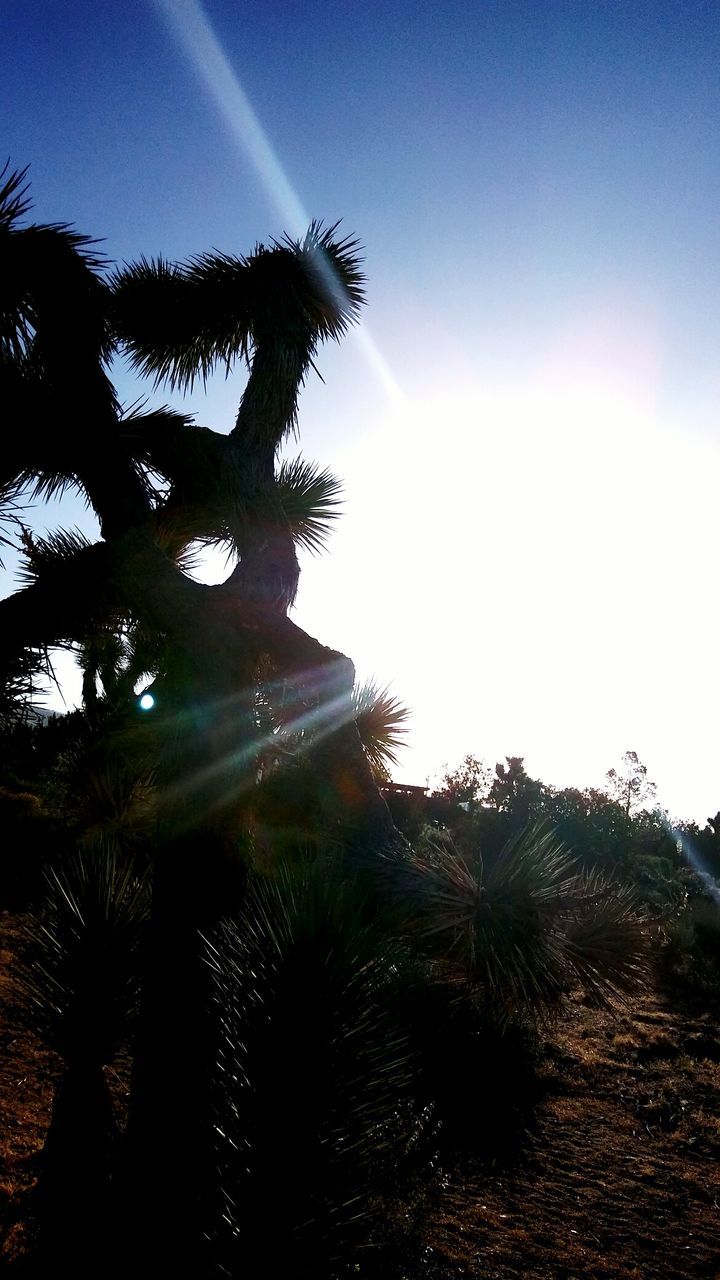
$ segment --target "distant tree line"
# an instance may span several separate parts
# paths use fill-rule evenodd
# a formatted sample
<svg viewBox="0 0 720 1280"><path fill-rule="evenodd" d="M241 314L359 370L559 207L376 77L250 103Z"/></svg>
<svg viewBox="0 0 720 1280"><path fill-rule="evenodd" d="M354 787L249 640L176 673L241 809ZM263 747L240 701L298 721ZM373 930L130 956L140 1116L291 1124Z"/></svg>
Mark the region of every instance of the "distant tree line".
<svg viewBox="0 0 720 1280"><path fill-rule="evenodd" d="M627 750L619 765L608 770L603 788L554 787L528 775L523 757L511 756L493 766L469 753L456 768L446 769L439 784L426 798L389 793L387 797L395 822L412 840L427 826L450 830L461 844L480 844L489 856L511 836L532 823L545 822L583 868L603 871L632 884L645 907L658 915L681 910L690 898L706 895L708 880L720 880L720 813L708 818L704 828L692 821L673 825L655 803L656 788L636 752Z"/></svg>

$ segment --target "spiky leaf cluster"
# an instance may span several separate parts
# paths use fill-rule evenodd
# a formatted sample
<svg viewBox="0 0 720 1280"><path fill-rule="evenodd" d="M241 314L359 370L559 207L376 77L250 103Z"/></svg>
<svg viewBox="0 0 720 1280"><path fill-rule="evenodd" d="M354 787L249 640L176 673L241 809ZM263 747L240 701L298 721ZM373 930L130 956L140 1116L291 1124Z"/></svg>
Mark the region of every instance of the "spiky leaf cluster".
<svg viewBox="0 0 720 1280"><path fill-rule="evenodd" d="M641 921L628 891L600 877L585 878L550 830L536 825L511 838L494 858L484 861L480 850L459 851L448 836L428 836L407 862L398 864L398 899L404 904L408 931L435 962L444 979L473 988L487 1004L510 1017L520 1011L541 1019L551 1015L564 995L579 983L597 1003L608 1003L637 988L644 974L645 939Z"/></svg>
<svg viewBox="0 0 720 1280"><path fill-rule="evenodd" d="M111 848L101 844L76 854L63 867L50 867L46 873L47 894L37 910L27 920L24 958L16 981L25 1019L46 1044L60 1054L67 1064L101 1065L110 1062L130 1032L139 1001L139 949L148 913L148 886L146 876Z"/></svg>
<svg viewBox="0 0 720 1280"><path fill-rule="evenodd" d="M388 766L397 764L398 752L404 744L404 737L408 730L409 709L385 687L381 686L371 679L356 686L353 692L353 700L355 723L366 753L373 767L382 774Z"/></svg>
<svg viewBox="0 0 720 1280"><path fill-rule="evenodd" d="M320 550L335 518L339 484L328 472L300 459L272 467L277 444L296 423L297 395L320 343L341 337L364 301L358 244L315 222L302 240L282 239L241 258L211 252L178 264L143 259L110 276L90 240L63 225L26 225L29 203L24 173L5 170L0 178L0 264L4 283L0 314L0 389L9 421L23 426L8 438L0 471L0 506L11 523L18 499L59 497L68 486L79 488L96 512L106 540L142 527L183 573L191 571L195 544L224 545L232 559L248 558L250 582L281 564L282 583L268 585L266 595L288 604L294 599L298 572L293 545ZM250 375L232 437L198 428L185 416L167 408L148 410L140 403L123 415L106 372L108 360L119 348L127 351L138 370L182 388L239 358L250 363ZM81 549L69 536L53 535L34 559L69 563ZM258 571L257 549L265 556Z"/></svg>
<svg viewBox="0 0 720 1280"><path fill-rule="evenodd" d="M207 943L214 1002L221 1033L216 1075L217 1135L223 1197L218 1248L228 1268L262 1259L267 1268L291 1266L294 1275L331 1275L333 1261L367 1231L379 1164L399 1158L407 1138L406 1123L414 1071L406 1039L395 1018L396 971L386 946L364 916L354 887L324 868L284 871L271 881L254 882L240 920L225 923Z"/></svg>
<svg viewBox="0 0 720 1280"><path fill-rule="evenodd" d="M314 222L303 240L272 241L269 250L260 244L250 257L235 257L219 253L200 254L183 264L144 259L116 274L112 281L114 329L140 372L173 387L188 389L199 379L204 381L218 363L229 369L237 359L249 360L262 342L273 345L276 357L307 365L320 341L340 338L357 314L364 297L357 243L353 239L333 240L337 226L326 228Z"/></svg>

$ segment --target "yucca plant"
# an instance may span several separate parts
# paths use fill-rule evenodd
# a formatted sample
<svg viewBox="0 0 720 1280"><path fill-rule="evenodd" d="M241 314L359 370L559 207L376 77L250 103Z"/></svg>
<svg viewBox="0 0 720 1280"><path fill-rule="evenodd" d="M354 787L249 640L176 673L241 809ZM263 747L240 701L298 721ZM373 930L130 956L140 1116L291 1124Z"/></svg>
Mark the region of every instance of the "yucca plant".
<svg viewBox="0 0 720 1280"><path fill-rule="evenodd" d="M70 825L78 842L93 847L99 842L106 848L112 847L119 853L147 853L155 812L154 772L141 743L139 749L131 734L96 734L86 723L80 725L75 739L61 755L51 777L54 804L61 807L66 821Z"/></svg>
<svg viewBox="0 0 720 1280"><path fill-rule="evenodd" d="M368 680L361 684L356 684L353 693L353 706L355 725L374 774L382 782L388 777L389 766L397 764L398 752L404 744L404 738L408 730L410 711L402 702L391 693L389 687L383 687L373 680Z"/></svg>
<svg viewBox="0 0 720 1280"><path fill-rule="evenodd" d="M124 627L143 637L144 666L156 684L157 711L153 716L159 814L154 839L153 913L133 1074L133 1181L144 1203L138 1218L153 1236L142 1258L147 1273L190 1267L200 1241L190 1219L205 1192L206 1072L206 978L198 957L198 931L209 932L244 888L245 860L258 824L251 800L271 755L258 714L258 681L295 690L293 734L303 733L307 714L313 731L309 759L318 779L312 799L349 861L360 845L376 853L397 838L352 718L353 663L306 633L286 615L299 585L298 547L318 549L334 516L338 482L306 462L278 465L279 448L296 429L299 392L326 340L339 340L358 317L365 295L358 244L314 222L304 238L259 245L249 257L207 252L180 263L142 259L112 275L87 238L62 225L30 225L22 173L0 182L0 259L5 297L0 313L0 381L10 420L31 424L7 445L0 470L2 506L26 491L42 499L78 488L95 512L102 537L88 546L74 534L57 534L28 546L33 571L25 586L0 603L0 667L11 674L20 656L58 644L85 646L87 707L106 740L113 732L93 694L136 671L138 648L123 655L98 639ZM240 362L244 376L235 420L227 434L202 429L166 409L124 412L109 377L113 358L124 353L137 371L182 390ZM123 848L138 811L113 750L83 790L80 768L64 796L87 836ZM186 553L194 543L227 544L237 564L224 583L206 587L188 575Z"/></svg>
<svg viewBox="0 0 720 1280"><path fill-rule="evenodd" d="M224 1274L258 1276L277 1273L317 1279L341 1274L356 1250L365 1247L390 1174L396 1180L418 1125L416 1067L398 1007L399 972L393 945L371 924L355 883L318 864L253 882L241 917L224 923L207 942L214 1008L220 1025L220 1050L215 1072L216 1133L220 1179L213 1247Z"/></svg>
<svg viewBox="0 0 720 1280"><path fill-rule="evenodd" d="M455 1163L459 1152L472 1152L473 1158L504 1162L514 1156L533 1125L536 1105L542 1088L537 1070L540 1042L534 1022L520 1009L514 1015L498 1017L495 1007L482 1001L468 985L447 984L433 967L416 955L405 955L400 1011L418 1066L418 1101L428 1118L424 1153L429 1139L441 1160Z"/></svg>
<svg viewBox="0 0 720 1280"><path fill-rule="evenodd" d="M531 1126L541 1084L536 1073L540 1028L562 1011L566 996L579 987L592 1002L611 1006L638 988L644 978L646 941L642 921L628 890L598 876L584 876L549 828L533 826L511 839L495 853L484 858L478 847L458 848L448 833L428 830L409 856L387 857L384 883L410 949L403 960L408 976L403 988L403 1014L420 1069L420 1098L438 1123L438 1146L447 1153L465 1149L497 1160L509 1158Z"/></svg>
<svg viewBox="0 0 720 1280"><path fill-rule="evenodd" d="M580 875L573 859L545 826L532 826L509 840L495 856L485 861L480 850L459 852L448 835L429 835L409 859L394 863L397 901L404 904L407 931L434 964L439 979L464 985L501 1018L512 1018L519 1012L542 1021L552 1014L571 987L581 984L596 1001L606 1002L629 992L641 979L645 946L642 922L627 891L598 876L589 879Z"/></svg>
<svg viewBox="0 0 720 1280"><path fill-rule="evenodd" d="M645 982L648 971L648 929L631 886L617 882L597 872L583 872L578 876L574 901L565 915L563 921L565 959L571 973L589 1001L601 1007L621 1001L639 990Z"/></svg>
<svg viewBox="0 0 720 1280"><path fill-rule="evenodd" d="M148 887L145 876L111 847L97 844L46 870L46 897L25 925L25 947L15 982L25 1023L62 1060L63 1069L54 1099L51 1122L42 1157L38 1196L42 1251L50 1258L70 1260L76 1270L85 1259L91 1266L93 1249L101 1238L102 1218L115 1129L112 1104L104 1069L125 1046L132 1031L139 1000L139 951L148 912Z"/></svg>

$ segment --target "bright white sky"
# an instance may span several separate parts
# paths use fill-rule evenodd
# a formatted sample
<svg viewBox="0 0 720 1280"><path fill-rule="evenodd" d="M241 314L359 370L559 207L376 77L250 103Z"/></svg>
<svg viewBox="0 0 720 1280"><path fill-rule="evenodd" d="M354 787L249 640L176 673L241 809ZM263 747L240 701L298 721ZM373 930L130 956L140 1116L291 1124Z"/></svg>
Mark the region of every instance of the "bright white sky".
<svg viewBox="0 0 720 1280"><path fill-rule="evenodd" d="M413 710L412 731L396 777L421 784L470 751L493 760L524 753L529 772L557 785L595 785L626 748L639 751L672 815L706 817L715 808L718 752L709 686L714 678L720 605L706 584L713 579L716 547L718 448L704 433L693 434L657 419L646 397L625 386L553 368L527 387L445 387L419 400L390 406L359 430L333 463L346 479L345 510L325 556L305 559L295 619L323 641L351 654L360 674L386 679ZM220 560L208 565L207 577L224 576Z"/></svg>
<svg viewBox="0 0 720 1280"><path fill-rule="evenodd" d="M351 479L347 510L328 559L305 567L297 620L353 655L361 671L395 677L395 687L414 710L413 750L405 756L401 777L421 783L445 760L456 764L466 751L495 759L523 753L530 773L563 785L597 783L625 749L637 750L659 785L659 799L675 813L703 817L717 792L718 750L709 689L715 676L719 602L707 588L715 563L717 445L658 420L643 400L606 381L558 377L558 370L526 387L445 388L368 426L349 449L345 471Z"/></svg>
<svg viewBox="0 0 720 1280"><path fill-rule="evenodd" d="M88 0L68 0L55 13L36 0L8 0L3 36L8 53L7 115L13 162L32 161L37 216L108 236L108 253L119 259L160 251L176 257L214 245L236 253L320 214L359 232L368 248L369 327L318 357L325 384L312 377L301 398L301 450L344 477L347 506L325 557L304 562L296 619L320 639L351 654L360 674L389 682L414 713L399 777L421 784L470 752L492 761L523 754L530 773L556 785L596 785L625 750L637 750L671 815L703 819L720 807L717 488L720 463L717 280L717 26L701 3L604 6L507 1L470 8L453 0L444 12L395 0L358 9L350 26L339 9L284 0L272 12L249 0L247 23L227 0L133 0L133 22L108 9L111 32L96 30ZM186 401L204 425L229 430L243 383L217 379ZM83 521L78 506L32 515L39 527ZM128 402L137 398L137 383L121 372L118 390ZM146 386L151 404L171 398Z"/></svg>

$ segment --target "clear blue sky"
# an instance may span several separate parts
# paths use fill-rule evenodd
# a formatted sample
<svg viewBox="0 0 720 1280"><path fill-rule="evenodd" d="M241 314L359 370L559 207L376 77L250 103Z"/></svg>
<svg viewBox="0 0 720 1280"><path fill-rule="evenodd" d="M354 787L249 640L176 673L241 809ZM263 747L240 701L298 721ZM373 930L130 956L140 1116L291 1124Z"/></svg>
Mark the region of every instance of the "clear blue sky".
<svg viewBox="0 0 720 1280"><path fill-rule="evenodd" d="M366 247L371 339L411 406L400 414L356 341L321 356L326 385L309 384L300 409L303 449L345 474L349 516L325 560L308 567L299 619L328 643L342 643L363 668L390 680L417 710L414 746L405 773L418 779L465 752L526 754L528 767L549 781L590 783L627 748L640 750L672 810L702 816L720 807L720 748L713 738L719 683L711 638L718 626L714 483L718 463L720 11L716 3L615 0L478 0L474 3L247 3L207 0L203 12L304 210L358 234ZM0 105L5 151L15 165L30 164L36 213L103 238L109 257L181 256L213 246L238 253L285 230L278 204L180 43L166 9L187 18L193 7L154 0L5 0L0 9ZM218 383L190 400L207 426L229 426L240 386ZM448 708L447 678L464 646L462 703Z"/></svg>

